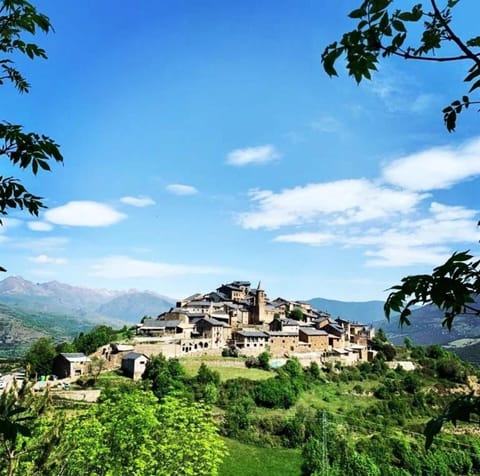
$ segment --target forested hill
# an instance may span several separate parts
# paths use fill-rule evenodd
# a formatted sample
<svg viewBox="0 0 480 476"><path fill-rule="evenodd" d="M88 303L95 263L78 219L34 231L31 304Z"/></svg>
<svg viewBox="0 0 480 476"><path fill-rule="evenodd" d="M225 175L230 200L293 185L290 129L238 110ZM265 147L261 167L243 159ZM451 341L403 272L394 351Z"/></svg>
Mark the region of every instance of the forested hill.
<svg viewBox="0 0 480 476"><path fill-rule="evenodd" d="M438 344L446 346L457 353L466 360L476 363L480 363L480 317L469 315L460 315L455 320L451 331L442 326L443 314L438 308L432 305L428 305L413 311L410 320L412 325L400 327L398 323L398 319L393 318L389 323L386 319L374 323L376 328L383 328L392 342L396 344L403 344L405 337L410 338L415 345L421 345ZM480 305L480 298L477 297L477 305Z"/></svg>
<svg viewBox="0 0 480 476"><path fill-rule="evenodd" d="M43 283L34 283L16 275L0 281L0 357L19 357L31 343L42 336L52 336L55 341L70 340L79 333L100 324L105 324L118 328L136 323L146 314L155 316L168 309L174 304L173 299L151 292L133 290L125 291L115 291L78 287L54 281Z"/></svg>
<svg viewBox="0 0 480 476"><path fill-rule="evenodd" d="M316 309L327 312L335 318L340 317L344 318L353 322L358 322L368 324L384 319L383 305L383 301L376 301L354 302L331 300L318 297L305 301L312 305Z"/></svg>

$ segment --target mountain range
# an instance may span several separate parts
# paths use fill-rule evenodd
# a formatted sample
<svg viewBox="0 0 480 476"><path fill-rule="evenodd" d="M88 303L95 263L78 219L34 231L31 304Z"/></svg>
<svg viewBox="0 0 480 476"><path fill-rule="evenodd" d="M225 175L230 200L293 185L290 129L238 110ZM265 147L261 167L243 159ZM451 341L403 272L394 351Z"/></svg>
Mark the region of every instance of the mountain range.
<svg viewBox="0 0 480 476"><path fill-rule="evenodd" d="M337 317L341 317L350 321L368 324L384 319L383 301L375 301L355 302L331 300L318 297L305 301L312 305L315 309L327 312L335 318Z"/></svg>
<svg viewBox="0 0 480 476"><path fill-rule="evenodd" d="M55 281L43 283L34 283L19 276L12 276L0 281L0 357L15 357L22 354L31 343L40 337L48 335L57 341L70 340L80 332L90 329L96 325L105 324L116 327L138 323L144 315L155 316L171 308L176 303L173 299L148 291L129 290L125 291L116 291L78 287Z"/></svg>
<svg viewBox="0 0 480 476"><path fill-rule="evenodd" d="M398 319L392 318L390 322L386 320L375 322L374 327L383 329L394 344L403 344L405 337L410 338L415 345L424 345L437 344L442 345L455 352L466 360L480 364L480 317L471 315L459 315L455 319L451 330L441 325L445 315L436 306L428 305L414 310L409 318L411 325L399 326ZM476 306L480 308L480 297L476 298Z"/></svg>
<svg viewBox="0 0 480 476"><path fill-rule="evenodd" d="M129 323L137 323L143 315L156 315L169 309L176 303L174 299L148 291L139 291L134 289L126 291L116 291L101 289L96 289L74 286L56 281L41 283L34 283L19 276L13 276L0 281L0 303L10 306L22 307L22 309L46 312L68 313L80 317L102 318L108 320Z"/></svg>

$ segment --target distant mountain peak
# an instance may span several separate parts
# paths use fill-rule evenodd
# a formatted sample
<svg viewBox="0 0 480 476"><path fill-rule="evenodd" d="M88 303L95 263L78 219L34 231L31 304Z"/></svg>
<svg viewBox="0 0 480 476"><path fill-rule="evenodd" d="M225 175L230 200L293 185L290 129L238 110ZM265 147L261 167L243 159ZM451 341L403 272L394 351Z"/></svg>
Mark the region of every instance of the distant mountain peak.
<svg viewBox="0 0 480 476"><path fill-rule="evenodd" d="M27 309L46 312L63 312L73 315L106 317L129 322L138 322L144 314L159 314L174 305L175 300L151 291L140 291L136 289L131 289L124 291L91 288L71 285L54 280L42 283L34 283L19 276L9 276L0 282L0 303L16 306Z"/></svg>

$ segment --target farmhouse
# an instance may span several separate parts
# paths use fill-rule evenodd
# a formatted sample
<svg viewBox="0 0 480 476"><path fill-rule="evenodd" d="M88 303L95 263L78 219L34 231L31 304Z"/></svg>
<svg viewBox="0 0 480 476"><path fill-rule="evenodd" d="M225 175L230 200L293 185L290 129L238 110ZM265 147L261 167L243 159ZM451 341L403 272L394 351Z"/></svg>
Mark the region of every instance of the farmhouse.
<svg viewBox="0 0 480 476"><path fill-rule="evenodd" d="M141 353L134 352L130 352L122 358L121 369L126 376L136 380L140 379L144 372L149 359L147 356Z"/></svg>
<svg viewBox="0 0 480 476"><path fill-rule="evenodd" d="M69 378L82 376L88 373L90 360L84 353L61 353L55 357L53 361L53 372L60 378Z"/></svg>

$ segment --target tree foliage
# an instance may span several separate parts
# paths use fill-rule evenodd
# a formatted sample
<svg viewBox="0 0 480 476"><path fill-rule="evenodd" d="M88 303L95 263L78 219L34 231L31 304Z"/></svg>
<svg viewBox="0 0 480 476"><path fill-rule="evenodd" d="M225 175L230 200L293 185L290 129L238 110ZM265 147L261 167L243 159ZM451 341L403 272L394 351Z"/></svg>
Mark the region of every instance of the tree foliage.
<svg viewBox="0 0 480 476"><path fill-rule="evenodd" d="M57 353L53 342L50 337L42 337L32 344L28 350L23 360L25 365L28 370L30 375L48 375L52 373L53 360Z"/></svg>
<svg viewBox="0 0 480 476"><path fill-rule="evenodd" d="M400 312L400 324L410 324L411 308L417 305L433 304L444 312L443 324L450 330L454 320L459 314L467 314L480 315L480 309L476 304L475 298L480 292L480 260L473 260L473 255L467 252L456 252L443 264L435 268L431 275L426 274L403 277L400 285L393 286L384 306L386 317L390 318L392 312Z"/></svg>
<svg viewBox="0 0 480 476"><path fill-rule="evenodd" d="M217 469L225 453L224 445L207 409L201 405L176 398L166 397L160 405L152 392L129 388L127 392L117 389L110 391L99 403L80 416L74 414L66 424L59 447L51 460L57 474L68 476L82 476L86 474L101 476L111 476L121 474L136 476L146 475L167 476L173 475L186 476L200 475L207 476L219 474Z"/></svg>
<svg viewBox="0 0 480 476"><path fill-rule="evenodd" d="M480 104L479 100L472 100L467 94L477 92L480 87L480 36L463 39L453 25L453 10L460 0L445 0L441 6L439 0L419 3L408 9L398 0L362 0L358 8L350 12L349 17L357 22L356 28L343 34L341 40L335 41L326 47L322 55L323 66L328 76L337 76L336 64L343 57L350 76L359 84L362 80L370 80L380 61L385 58L395 56L411 61L425 61L439 63L463 63L467 64L464 80L469 91L464 91L461 98L453 101L443 109L443 119L448 132L454 131L457 123L457 116L472 104ZM400 285L393 286L384 307L387 319L394 312L400 313L400 324L409 324L413 306L433 304L444 312L443 324L450 330L456 317L463 314L480 315L480 309L475 300L480 291L480 262L467 251L454 253L445 263L435 268L431 274L414 275L403 278ZM426 430L428 447L434 435L440 431L444 421L452 421L448 408L445 414L430 422ZM470 397L452 403L452 409L461 408L464 414L467 407L472 413L478 410L478 398ZM449 363L442 370L455 373L455 368ZM418 36L418 24L423 28Z"/></svg>
<svg viewBox="0 0 480 476"><path fill-rule="evenodd" d="M328 75L337 76L336 64L340 58L345 59L347 70L358 84L365 79L370 80L381 59L391 56L396 56L408 60L416 60L434 62L467 62L465 80L469 89L460 98L453 101L443 109L443 118L447 129L450 133L456 129L457 115L472 104L479 104L480 101L471 100L467 94L474 92L480 87L480 35L465 40L461 38L452 25L452 10L460 0L447 0L440 7L437 0L430 0L427 5L419 3L407 10L401 9L405 4L394 0L363 0L359 7L350 12L349 17L357 22L356 28L349 32L344 33L341 39L332 43L326 47L322 55L323 67ZM418 40L416 29L411 27L416 23L422 23L423 29ZM441 55L447 44L454 53L447 55Z"/></svg>
<svg viewBox="0 0 480 476"><path fill-rule="evenodd" d="M72 343L77 352L82 352L88 355L96 351L100 347L113 341L117 335L117 331L109 326L104 325L100 325L87 332L78 334L80 335L74 339Z"/></svg>
<svg viewBox="0 0 480 476"><path fill-rule="evenodd" d="M295 320L300 321L304 321L305 319L305 317L303 311L299 308L294 308L289 312L288 317Z"/></svg>
<svg viewBox="0 0 480 476"><path fill-rule="evenodd" d="M31 393L31 388L28 384L24 384L21 388L12 387L4 392L0 395L0 453L3 457L0 469L0 474L5 474L9 476L20 474L19 468L22 462L22 458L31 457L32 449L29 443L38 420L45 411L48 403L48 394L45 394L40 397L36 397ZM33 450L38 452L40 449L45 450L41 445L35 445Z"/></svg>
<svg viewBox="0 0 480 476"><path fill-rule="evenodd" d="M47 58L46 52L34 43L25 40L40 31L48 34L52 29L49 19L45 14L39 13L31 3L25 0L3 0L0 4L0 86L10 82L20 93L29 93L30 85L26 79L16 67L14 58L20 54L30 59ZM50 161L62 162L63 158L58 145L47 135L24 131L22 126L4 120L0 125L0 155L22 169L30 169L35 176L40 170L50 171ZM34 216L38 216L40 209L45 207L41 197L33 194L27 190L20 180L14 177L0 175L0 215L7 216L9 209L24 209Z"/></svg>

